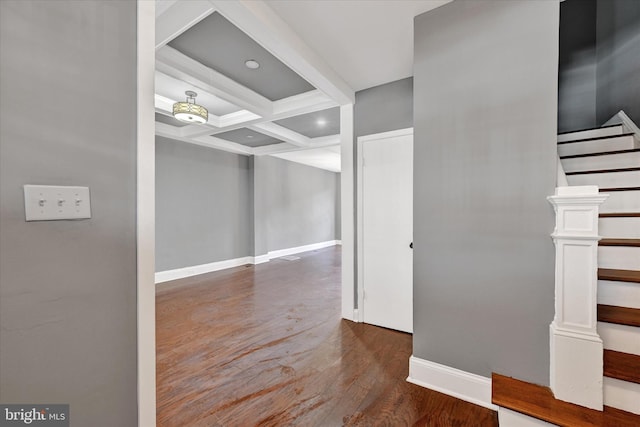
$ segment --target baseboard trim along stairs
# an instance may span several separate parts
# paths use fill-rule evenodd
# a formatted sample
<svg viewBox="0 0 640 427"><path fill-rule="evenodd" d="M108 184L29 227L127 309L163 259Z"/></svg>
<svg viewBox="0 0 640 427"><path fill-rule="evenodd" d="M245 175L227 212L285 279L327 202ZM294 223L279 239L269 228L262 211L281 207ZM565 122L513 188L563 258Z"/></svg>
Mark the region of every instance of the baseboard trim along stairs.
<svg viewBox="0 0 640 427"><path fill-rule="evenodd" d="M500 423L501 427L518 427L532 425L555 425L563 427L637 427L640 423L640 415L633 414L613 407L605 406L603 412L559 400L555 398L549 388L493 373L492 378L492 403L508 410L509 419L505 424L501 416ZM542 421L538 423L529 418Z"/></svg>

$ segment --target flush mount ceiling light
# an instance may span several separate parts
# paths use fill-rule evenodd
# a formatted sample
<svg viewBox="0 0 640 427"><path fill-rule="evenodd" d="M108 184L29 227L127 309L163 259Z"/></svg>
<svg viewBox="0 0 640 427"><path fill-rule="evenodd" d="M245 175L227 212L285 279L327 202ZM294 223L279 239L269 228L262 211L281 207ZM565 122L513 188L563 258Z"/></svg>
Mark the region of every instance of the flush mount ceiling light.
<svg viewBox="0 0 640 427"><path fill-rule="evenodd" d="M319 118L316 122L317 125L321 127L325 126L327 123L326 119L322 118Z"/></svg>
<svg viewBox="0 0 640 427"><path fill-rule="evenodd" d="M253 59L248 59L250 60L245 61L245 66L250 69L254 70L259 68L260 66L259 62Z"/></svg>
<svg viewBox="0 0 640 427"><path fill-rule="evenodd" d="M202 124L208 122L208 113L207 109L195 103L195 99L198 93L191 91L185 91L187 98L186 102L177 102L173 104L173 116L180 121L190 123L197 123Z"/></svg>

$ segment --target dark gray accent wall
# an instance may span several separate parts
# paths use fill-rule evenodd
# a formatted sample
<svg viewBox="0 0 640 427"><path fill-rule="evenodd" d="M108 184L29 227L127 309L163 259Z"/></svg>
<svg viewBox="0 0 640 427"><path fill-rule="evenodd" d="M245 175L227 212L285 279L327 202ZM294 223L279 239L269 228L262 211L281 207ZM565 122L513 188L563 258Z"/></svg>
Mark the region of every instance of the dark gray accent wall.
<svg viewBox="0 0 640 427"><path fill-rule="evenodd" d="M136 267L136 1L61 1L1 0L0 5L0 401L4 403L69 403L72 426L137 426ZM23 191L23 184L90 186L92 219L73 221L25 222Z"/></svg>
<svg viewBox="0 0 640 427"><path fill-rule="evenodd" d="M640 1L634 0L599 0L597 5L598 11L597 26L597 121L600 125L609 119L621 109L637 124L640 123Z"/></svg>
<svg viewBox="0 0 640 427"><path fill-rule="evenodd" d="M354 107L354 132L356 137L412 127L413 123L413 78L408 78L356 92L356 101Z"/></svg>
<svg viewBox="0 0 640 427"><path fill-rule="evenodd" d="M558 128L559 132L597 127L596 110L596 0L566 0L560 4L559 75Z"/></svg>
<svg viewBox="0 0 640 427"><path fill-rule="evenodd" d="M307 245L336 239L335 228L335 217L336 183L339 179L339 174L273 157L264 156L256 158L256 163L262 163L262 179L266 184L266 214L268 249L272 251Z"/></svg>
<svg viewBox="0 0 640 427"><path fill-rule="evenodd" d="M636 0L567 0L561 3L558 130L562 132L600 126L622 109L636 122L640 122L640 30L640 3Z"/></svg>
<svg viewBox="0 0 640 427"><path fill-rule="evenodd" d="M249 157L164 138L156 137L156 270L161 271L231 259L253 255L253 205L251 187L253 185Z"/></svg>
<svg viewBox="0 0 640 427"><path fill-rule="evenodd" d="M414 356L487 377L495 372L546 385L549 377L549 328L554 312L554 247L550 236L554 227L554 213L546 198L554 192L556 173L556 137L559 5L552 1L455 1L415 18L414 87Z"/></svg>

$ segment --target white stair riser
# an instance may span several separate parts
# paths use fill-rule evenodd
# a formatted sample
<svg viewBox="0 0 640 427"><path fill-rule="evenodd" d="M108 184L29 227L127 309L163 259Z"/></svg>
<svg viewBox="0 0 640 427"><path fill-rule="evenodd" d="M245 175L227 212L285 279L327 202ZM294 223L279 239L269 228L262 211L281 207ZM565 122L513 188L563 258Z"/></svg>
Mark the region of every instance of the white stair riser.
<svg viewBox="0 0 640 427"><path fill-rule="evenodd" d="M609 198L601 205L600 210L601 213L613 213L634 212L638 212L640 205L640 190L633 191L621 191L609 192ZM620 237L626 238L629 236L617 236Z"/></svg>
<svg viewBox="0 0 640 427"><path fill-rule="evenodd" d="M640 270L640 247L612 246L600 246L598 249L598 267L610 269L635 270Z"/></svg>
<svg viewBox="0 0 640 427"><path fill-rule="evenodd" d="M498 407L498 419L500 427L553 427L557 424L552 424L536 418L530 417L524 414L501 407Z"/></svg>
<svg viewBox="0 0 640 427"><path fill-rule="evenodd" d="M599 304L618 306L633 308L640 308L640 284L637 283L614 281L598 280L597 299Z"/></svg>
<svg viewBox="0 0 640 427"><path fill-rule="evenodd" d="M640 217L612 217L608 218L599 218L599 234L606 238L640 238Z"/></svg>
<svg viewBox="0 0 640 427"><path fill-rule="evenodd" d="M620 409L629 412L640 414L640 384L607 377L604 377L603 382L604 405Z"/></svg>
<svg viewBox="0 0 640 427"><path fill-rule="evenodd" d="M633 354L640 355L640 328L631 326L621 325L604 322L597 322L597 331L603 341L605 350L606 349Z"/></svg>
<svg viewBox="0 0 640 427"><path fill-rule="evenodd" d="M570 186L598 185L601 188L628 187L636 187L640 186L640 171L626 171L622 172L614 172L589 174L569 175L567 179Z"/></svg>
<svg viewBox="0 0 640 427"><path fill-rule="evenodd" d="M588 130L574 132L558 135L557 142L572 141L582 139L594 138L598 137L615 135L619 135L625 132L621 124L620 126L615 126L603 128L599 128Z"/></svg>
<svg viewBox="0 0 640 427"><path fill-rule="evenodd" d="M558 154L562 156L604 152L631 149L635 148L635 142L632 135L620 136L606 139L602 139L561 144L558 145Z"/></svg>
<svg viewBox="0 0 640 427"><path fill-rule="evenodd" d="M607 155L561 159L561 162L566 173L577 171L612 169L640 167L640 152L626 152L628 153L611 154Z"/></svg>

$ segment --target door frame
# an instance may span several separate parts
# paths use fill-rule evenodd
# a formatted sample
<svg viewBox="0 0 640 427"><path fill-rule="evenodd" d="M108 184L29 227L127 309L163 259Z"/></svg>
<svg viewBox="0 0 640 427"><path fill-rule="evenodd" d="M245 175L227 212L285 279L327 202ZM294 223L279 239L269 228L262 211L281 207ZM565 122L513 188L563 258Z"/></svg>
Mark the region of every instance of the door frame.
<svg viewBox="0 0 640 427"><path fill-rule="evenodd" d="M136 199L137 281L137 398L138 426L152 427L156 425L156 396L155 291L155 112L154 100L155 70L155 2L138 0L136 4L137 8L137 94L136 171Z"/></svg>
<svg viewBox="0 0 640 427"><path fill-rule="evenodd" d="M357 300L356 317L354 320L360 323L364 322L364 223L363 196L364 187L363 174L364 157L363 156L363 145L367 142L404 136L413 136L414 132L413 127L380 133L361 136L357 138L357 162L356 166L357 170L357 202L357 254Z"/></svg>

